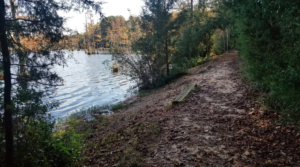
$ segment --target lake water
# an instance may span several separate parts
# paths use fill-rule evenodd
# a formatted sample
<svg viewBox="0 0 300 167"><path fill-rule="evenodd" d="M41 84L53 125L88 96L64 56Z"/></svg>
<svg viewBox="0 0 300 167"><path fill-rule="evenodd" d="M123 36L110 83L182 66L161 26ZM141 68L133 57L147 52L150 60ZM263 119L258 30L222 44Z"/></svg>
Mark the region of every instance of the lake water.
<svg viewBox="0 0 300 167"><path fill-rule="evenodd" d="M112 55L108 54L86 55L84 51L73 51L73 59L68 60L68 67L63 67L59 66L54 69L64 80L64 85L56 87L50 96L50 99L55 100L59 100L60 106L56 109L50 112L53 117L57 118L65 116L73 112L75 112L83 108L94 106L117 103L117 102L126 100L128 97L133 96L133 92L128 90L137 84L127 76L123 75L119 72L120 73L113 73L111 67L114 61L112 59Z"/></svg>

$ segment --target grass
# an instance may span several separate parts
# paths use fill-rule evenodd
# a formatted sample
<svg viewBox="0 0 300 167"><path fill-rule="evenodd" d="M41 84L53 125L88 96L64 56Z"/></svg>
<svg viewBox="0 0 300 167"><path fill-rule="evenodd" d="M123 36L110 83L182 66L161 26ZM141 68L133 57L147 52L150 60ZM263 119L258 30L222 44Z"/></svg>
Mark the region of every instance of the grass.
<svg viewBox="0 0 300 167"><path fill-rule="evenodd" d="M108 105L104 105L102 106L93 106L88 108L84 108L76 111L61 118L57 119L56 126L59 130L60 129L70 126L75 126L77 122L79 122L84 119L91 120L96 117L96 116L101 115L106 112L110 109L110 106Z"/></svg>
<svg viewBox="0 0 300 167"><path fill-rule="evenodd" d="M83 135L85 145L84 149L83 154L86 158L85 161L87 166L89 165L88 163L94 160L94 162L98 162L99 159L102 159L104 164L114 165L111 162L120 166L127 166L138 167L144 165L143 158L144 154L141 152L141 148L145 147L145 140L148 146L151 142L157 139L157 137L160 133L160 128L156 122L147 122L141 120L128 126L128 122L134 121L139 115L143 115L143 111L135 113L121 114L110 116L101 116L103 115L96 116L94 120L81 120L81 122L76 122L77 125L74 127L75 131Z"/></svg>
<svg viewBox="0 0 300 167"><path fill-rule="evenodd" d="M121 162L122 164L126 164L132 167L136 167L143 166L141 162L141 153L136 152L134 148L133 147L129 147L131 148L126 149L123 157L122 158Z"/></svg>
<svg viewBox="0 0 300 167"><path fill-rule="evenodd" d="M138 96L141 97L147 96L150 95L156 91L156 89L148 89L146 90L141 90L138 92Z"/></svg>
<svg viewBox="0 0 300 167"><path fill-rule="evenodd" d="M112 68L113 72L118 72L119 70L119 65L115 63L112 65Z"/></svg>
<svg viewBox="0 0 300 167"><path fill-rule="evenodd" d="M125 109L129 107L128 106L127 104L123 102L118 102L120 103L112 104L110 107L110 108L112 111L116 111L121 109Z"/></svg>
<svg viewBox="0 0 300 167"><path fill-rule="evenodd" d="M74 112L63 117L58 119L57 121L57 125L60 125L76 121L83 119L93 119L98 116L104 114L102 113L107 113L111 110L112 111L116 111L122 109L128 108L128 105L123 102L117 102L119 103L108 105L110 104L106 104L101 106L93 106L88 108L84 108L79 110L74 111Z"/></svg>

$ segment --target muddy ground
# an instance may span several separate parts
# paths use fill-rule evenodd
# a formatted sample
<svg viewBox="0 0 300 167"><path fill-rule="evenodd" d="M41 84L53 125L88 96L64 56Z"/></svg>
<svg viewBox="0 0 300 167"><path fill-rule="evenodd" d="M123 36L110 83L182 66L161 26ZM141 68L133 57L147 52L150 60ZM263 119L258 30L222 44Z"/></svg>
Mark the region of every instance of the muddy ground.
<svg viewBox="0 0 300 167"><path fill-rule="evenodd" d="M128 108L108 117L98 116L93 120L80 122L77 127L77 131L85 134L84 166L132 166L161 167L184 166L188 167L207 166L300 166L300 158L299 146L300 138L298 129L291 123L286 125L281 125L279 115L263 106L257 100L261 93L250 89L249 85L241 79L241 74L236 53L228 53L214 60L190 70L189 74L178 79L172 83L154 91L149 95L140 97ZM192 83L197 84L197 88L190 93L182 103L171 105L173 101L186 85Z"/></svg>

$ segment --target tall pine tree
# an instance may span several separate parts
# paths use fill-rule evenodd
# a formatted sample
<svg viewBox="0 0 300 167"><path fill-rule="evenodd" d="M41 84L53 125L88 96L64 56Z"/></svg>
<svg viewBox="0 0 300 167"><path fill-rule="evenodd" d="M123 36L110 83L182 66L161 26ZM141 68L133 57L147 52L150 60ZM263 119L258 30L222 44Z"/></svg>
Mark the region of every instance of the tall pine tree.
<svg viewBox="0 0 300 167"><path fill-rule="evenodd" d="M65 19L58 15L57 11L61 10L64 11L87 9L93 8L97 11L101 11L101 3L97 3L91 0L87 0L83 1L79 0L65 0L59 1L49 0L35 1L27 0L17 1L11 0L9 3L4 0L0 0L0 37L4 78L4 98L2 107L4 108L4 120L6 148L6 166L11 167L15 166L14 153L13 121L15 117L13 115L18 108L12 99L15 94L12 94L12 84L18 84L17 79L31 84L40 85L56 85L63 80L50 70L53 65L56 64L63 65L66 61L65 56L65 52L61 51L49 51L63 38L63 34L66 30L63 26ZM36 39L42 37L48 41L46 44L41 40L35 44L35 49L28 48L25 44L21 42L20 38ZM12 68L18 68L21 74L27 69L29 74L21 78L17 78L18 74L13 74L11 71ZM28 56L25 60L23 53L28 53ZM19 61L14 57L20 57Z"/></svg>
<svg viewBox="0 0 300 167"><path fill-rule="evenodd" d="M157 86L164 75L170 75L170 65L169 67L170 59L170 47L169 49L170 41L170 35L172 28L171 20L172 16L171 11L173 8L176 0L145 0L145 6L142 13L141 18L142 21L141 30L144 35L138 40L133 44L133 49L136 54L142 55L143 61L147 61L148 67L148 73L150 77L142 79L144 83L144 86Z"/></svg>

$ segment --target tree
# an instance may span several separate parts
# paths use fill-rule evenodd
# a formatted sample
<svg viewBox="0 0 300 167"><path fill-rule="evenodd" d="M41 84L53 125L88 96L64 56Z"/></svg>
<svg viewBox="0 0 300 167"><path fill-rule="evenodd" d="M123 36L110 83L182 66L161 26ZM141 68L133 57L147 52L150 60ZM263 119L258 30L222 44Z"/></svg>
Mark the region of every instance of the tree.
<svg viewBox="0 0 300 167"><path fill-rule="evenodd" d="M169 75L170 73L169 63L170 57L169 50L170 36L169 36L171 28L171 19L172 15L170 11L172 10L176 0L146 0L145 3L146 7L143 11L141 18L143 21L142 28L146 35L144 38L140 38L135 47L144 54L149 54L153 51L149 52L149 48L145 42L151 39L152 43L149 44L153 46L149 47L151 48L155 50L155 60L161 67L165 64L166 74ZM159 76L164 73L159 72Z"/></svg>
<svg viewBox="0 0 300 167"><path fill-rule="evenodd" d="M175 9L179 12L183 11L184 10L189 10L193 11L193 0L177 0L175 3L174 9Z"/></svg>
<svg viewBox="0 0 300 167"><path fill-rule="evenodd" d="M141 28L142 21L139 17L131 16L130 16L128 21L127 22L127 29L128 33L127 31L128 37L128 45L131 46L133 42L137 41L142 35Z"/></svg>
<svg viewBox="0 0 300 167"><path fill-rule="evenodd" d="M5 9L5 5L4 0L0 0L0 23L1 21L0 30L0 35L1 47L3 59L4 83L5 81L4 90L4 104L3 106L5 111L4 114L5 131L6 149L6 160L7 166L14 166L13 163L14 162L13 155L13 140L12 119L12 112L11 103L12 105L11 98L11 79L10 62L10 58L9 54L7 38L6 31L6 23L5 16L6 14Z"/></svg>
<svg viewBox="0 0 300 167"><path fill-rule="evenodd" d="M11 73L11 66L19 67L21 72L26 67L29 73L30 74L21 78L22 81L30 82L31 84L54 85L58 84L63 80L58 75L50 71L50 68L55 64L59 64L61 65L65 63L64 52L62 51L50 51L54 44L63 38L63 33L68 30L63 28L64 19L57 14L58 9L67 11L73 9L78 10L81 8L87 9L92 8L100 12L101 3L97 3L90 0L83 1L77 0L76 1L66 0L59 2L51 0L35 1L26 0L18 2L17 6L13 0L9 1L12 3L11 8L18 6L19 13L21 13L23 17L18 17L14 14L10 15L9 12L15 13L16 9L9 10L8 5L5 0L0 0L0 37L3 62L2 60L4 75L4 102L3 100L4 116L5 137L6 145L6 166L13 167L14 163L13 124L13 114L17 109L12 100L12 79L18 79L11 76L17 76ZM20 37L31 39L42 36L50 41L46 45L41 41L37 44L38 46L36 50L31 50L19 41ZM32 54L25 60L17 62L13 59L15 56L24 57L20 52L9 52L10 48L13 50L22 50Z"/></svg>
<svg viewBox="0 0 300 167"><path fill-rule="evenodd" d="M298 2L290 0L269 0L259 1L239 0L226 1L224 0L225 5L232 16L231 19L234 20L233 24L235 27L236 34L238 34L237 40L239 52L243 63L244 70L252 82L260 89L266 92L265 103L278 111L281 111L281 118L285 121L293 121L300 124L300 104L298 99L300 98L300 74L299 63L300 55L299 40L300 34L299 27L300 25L298 20L300 19L298 12L300 7Z"/></svg>
<svg viewBox="0 0 300 167"><path fill-rule="evenodd" d="M124 18L125 17L120 16L116 16L114 19L109 22L110 25L111 26L106 29L108 36L107 35L107 40L111 43L113 43L113 46L124 46L126 41L128 38L126 22Z"/></svg>
<svg viewBox="0 0 300 167"><path fill-rule="evenodd" d="M101 21L99 27L100 25L102 40L101 45L104 47L109 47L110 45L109 41L108 40L108 33L107 29L109 29L110 28L111 30L111 20L112 22L115 18L114 16L111 16L107 17L102 20Z"/></svg>
<svg viewBox="0 0 300 167"><path fill-rule="evenodd" d="M140 86L143 89L160 86L166 83L167 78L171 78L170 72L171 46L171 35L173 32L175 27L173 23L171 10L173 9L176 0L145 0L145 7L140 18L141 21L131 18L130 23L131 30L128 32L131 32L129 36L133 39L132 46L130 51L118 47L113 50L113 54L119 57L118 60L122 60L123 65L127 66L132 70L131 75L138 78ZM134 35L135 33L141 35L137 40L138 35Z"/></svg>

